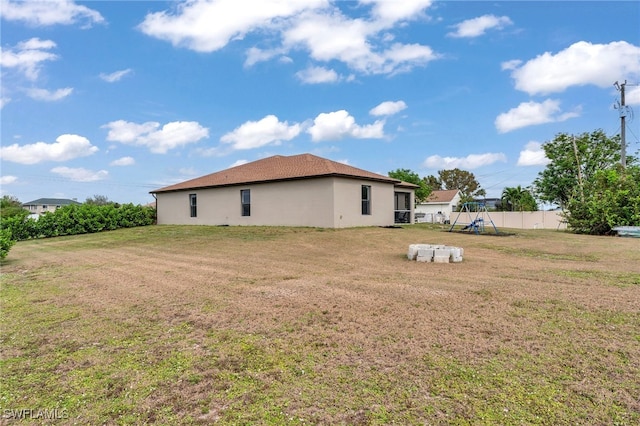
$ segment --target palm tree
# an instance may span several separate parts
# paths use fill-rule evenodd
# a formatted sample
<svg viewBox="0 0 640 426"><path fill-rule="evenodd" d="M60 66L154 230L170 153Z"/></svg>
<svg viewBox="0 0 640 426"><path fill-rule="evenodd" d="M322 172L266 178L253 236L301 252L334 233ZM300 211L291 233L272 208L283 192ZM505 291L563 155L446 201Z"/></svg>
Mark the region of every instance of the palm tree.
<svg viewBox="0 0 640 426"><path fill-rule="evenodd" d="M529 190L518 185L517 187L505 187L501 195L503 205L507 207L506 210L511 211L537 210L537 203Z"/></svg>
<svg viewBox="0 0 640 426"><path fill-rule="evenodd" d="M519 206L519 202L522 188L520 186L516 187L505 187L503 191L501 196L503 204L506 208L506 210L511 211L515 211Z"/></svg>

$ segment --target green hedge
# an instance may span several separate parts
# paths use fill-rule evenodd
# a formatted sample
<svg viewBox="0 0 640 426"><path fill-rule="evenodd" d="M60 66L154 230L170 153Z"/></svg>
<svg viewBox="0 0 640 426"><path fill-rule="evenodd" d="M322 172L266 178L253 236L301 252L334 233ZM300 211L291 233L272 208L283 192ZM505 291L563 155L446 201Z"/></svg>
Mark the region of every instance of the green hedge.
<svg viewBox="0 0 640 426"><path fill-rule="evenodd" d="M9 230L13 241L17 241L35 238L40 238L91 233L124 228L150 225L154 223L156 217L155 210L151 207L130 204L116 205L112 204L104 205L80 204L82 205L70 205L62 207L53 212L44 213L37 220L32 218L17 216L0 219L0 230Z"/></svg>
<svg viewBox="0 0 640 426"><path fill-rule="evenodd" d="M7 229L0 229L0 259L4 259L8 254L11 247L15 244L15 240L12 239L11 231Z"/></svg>

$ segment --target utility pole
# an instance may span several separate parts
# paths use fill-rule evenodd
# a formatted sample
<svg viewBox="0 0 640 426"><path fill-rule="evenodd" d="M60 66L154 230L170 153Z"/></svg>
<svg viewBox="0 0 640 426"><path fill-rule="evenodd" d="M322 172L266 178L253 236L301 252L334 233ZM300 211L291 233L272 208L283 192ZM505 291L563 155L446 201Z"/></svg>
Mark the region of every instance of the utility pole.
<svg viewBox="0 0 640 426"><path fill-rule="evenodd" d="M614 85L621 93L621 100L619 104L618 108L620 112L621 124L621 164L624 169L626 166L626 126L625 122L627 111L625 104L625 87L627 82L620 84L616 81Z"/></svg>

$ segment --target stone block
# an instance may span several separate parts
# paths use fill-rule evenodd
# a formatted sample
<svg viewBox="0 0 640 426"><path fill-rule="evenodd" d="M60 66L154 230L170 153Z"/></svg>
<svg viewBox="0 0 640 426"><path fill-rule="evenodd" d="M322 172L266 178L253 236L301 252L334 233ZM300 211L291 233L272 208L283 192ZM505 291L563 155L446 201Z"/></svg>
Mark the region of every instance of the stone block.
<svg viewBox="0 0 640 426"><path fill-rule="evenodd" d="M432 262L432 261L434 257L434 249L420 248L417 253L416 261L423 262Z"/></svg>
<svg viewBox="0 0 640 426"><path fill-rule="evenodd" d="M462 260L461 249L457 247L452 247L450 251L451 255L450 257L450 261L455 263L463 261Z"/></svg>
<svg viewBox="0 0 640 426"><path fill-rule="evenodd" d="M418 251L417 244L411 244L408 249L407 256L408 260L416 260L417 255Z"/></svg>
<svg viewBox="0 0 640 426"><path fill-rule="evenodd" d="M455 263L462 262L464 251L461 247L449 246L438 244L439 245L425 244L410 244L406 257L410 260L422 262L446 263L453 262Z"/></svg>
<svg viewBox="0 0 640 426"><path fill-rule="evenodd" d="M434 256L434 263L449 263L451 255L451 251L450 249L442 248L437 248L439 249L435 249Z"/></svg>

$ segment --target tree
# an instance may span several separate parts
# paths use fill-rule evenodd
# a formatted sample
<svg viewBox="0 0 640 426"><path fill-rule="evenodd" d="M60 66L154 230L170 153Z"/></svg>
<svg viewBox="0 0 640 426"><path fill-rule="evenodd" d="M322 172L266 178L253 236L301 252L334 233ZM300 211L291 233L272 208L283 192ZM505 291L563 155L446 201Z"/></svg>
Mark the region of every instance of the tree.
<svg viewBox="0 0 640 426"><path fill-rule="evenodd" d="M442 181L438 178L432 175L423 178L423 181L428 188L430 188L430 192L443 189L442 188Z"/></svg>
<svg viewBox="0 0 640 426"><path fill-rule="evenodd" d="M617 226L640 226L640 166L630 165L624 170L619 164L610 169L597 171L592 178L585 182L584 189L584 199L577 197L570 198L566 205L567 210L566 217L569 228L576 233L595 234L601 235L611 233L613 228Z"/></svg>
<svg viewBox="0 0 640 426"><path fill-rule="evenodd" d="M4 219L15 216L20 216L25 217L30 213L22 207L22 203L15 197L6 195L0 199L0 217Z"/></svg>
<svg viewBox="0 0 640 426"><path fill-rule="evenodd" d="M590 133L583 133L576 136L563 133L558 134L552 141L547 142L542 145L546 156L550 162L534 181L534 190L540 200L557 204L564 208L571 199L577 196L584 198L585 183L591 180L597 171L611 168L620 161L620 140L618 136L610 138L600 129Z"/></svg>
<svg viewBox="0 0 640 426"><path fill-rule="evenodd" d="M422 202L428 197L431 192L431 190L419 176L418 174L408 169L396 169L398 170L388 172L388 176L405 182L412 183L421 187L415 190L415 196L416 202Z"/></svg>
<svg viewBox="0 0 640 426"><path fill-rule="evenodd" d="M94 195L93 199L90 197L86 199L85 204L96 205L100 206L104 205L115 204L109 200L107 196L101 195Z"/></svg>
<svg viewBox="0 0 640 426"><path fill-rule="evenodd" d="M628 156L626 170L620 164L620 138L616 136L611 138L607 137L601 129L590 133L583 133L577 136L562 134L557 135L553 140L542 145L550 162L533 183L540 199L558 204L564 209L569 229L575 232L601 235L611 233L612 227L628 225L635 226L640 225L640 168L635 157Z"/></svg>
<svg viewBox="0 0 640 426"><path fill-rule="evenodd" d="M537 202L529 190L518 185L517 187L505 187L502 193L501 202L502 200L501 206L502 210L511 211L538 211Z"/></svg>
<svg viewBox="0 0 640 426"><path fill-rule="evenodd" d="M473 173L456 168L451 170L442 170L438 171L440 181L446 190L457 189L461 191L461 203L473 201L475 197L481 197L486 195L486 191L480 188L480 186Z"/></svg>

